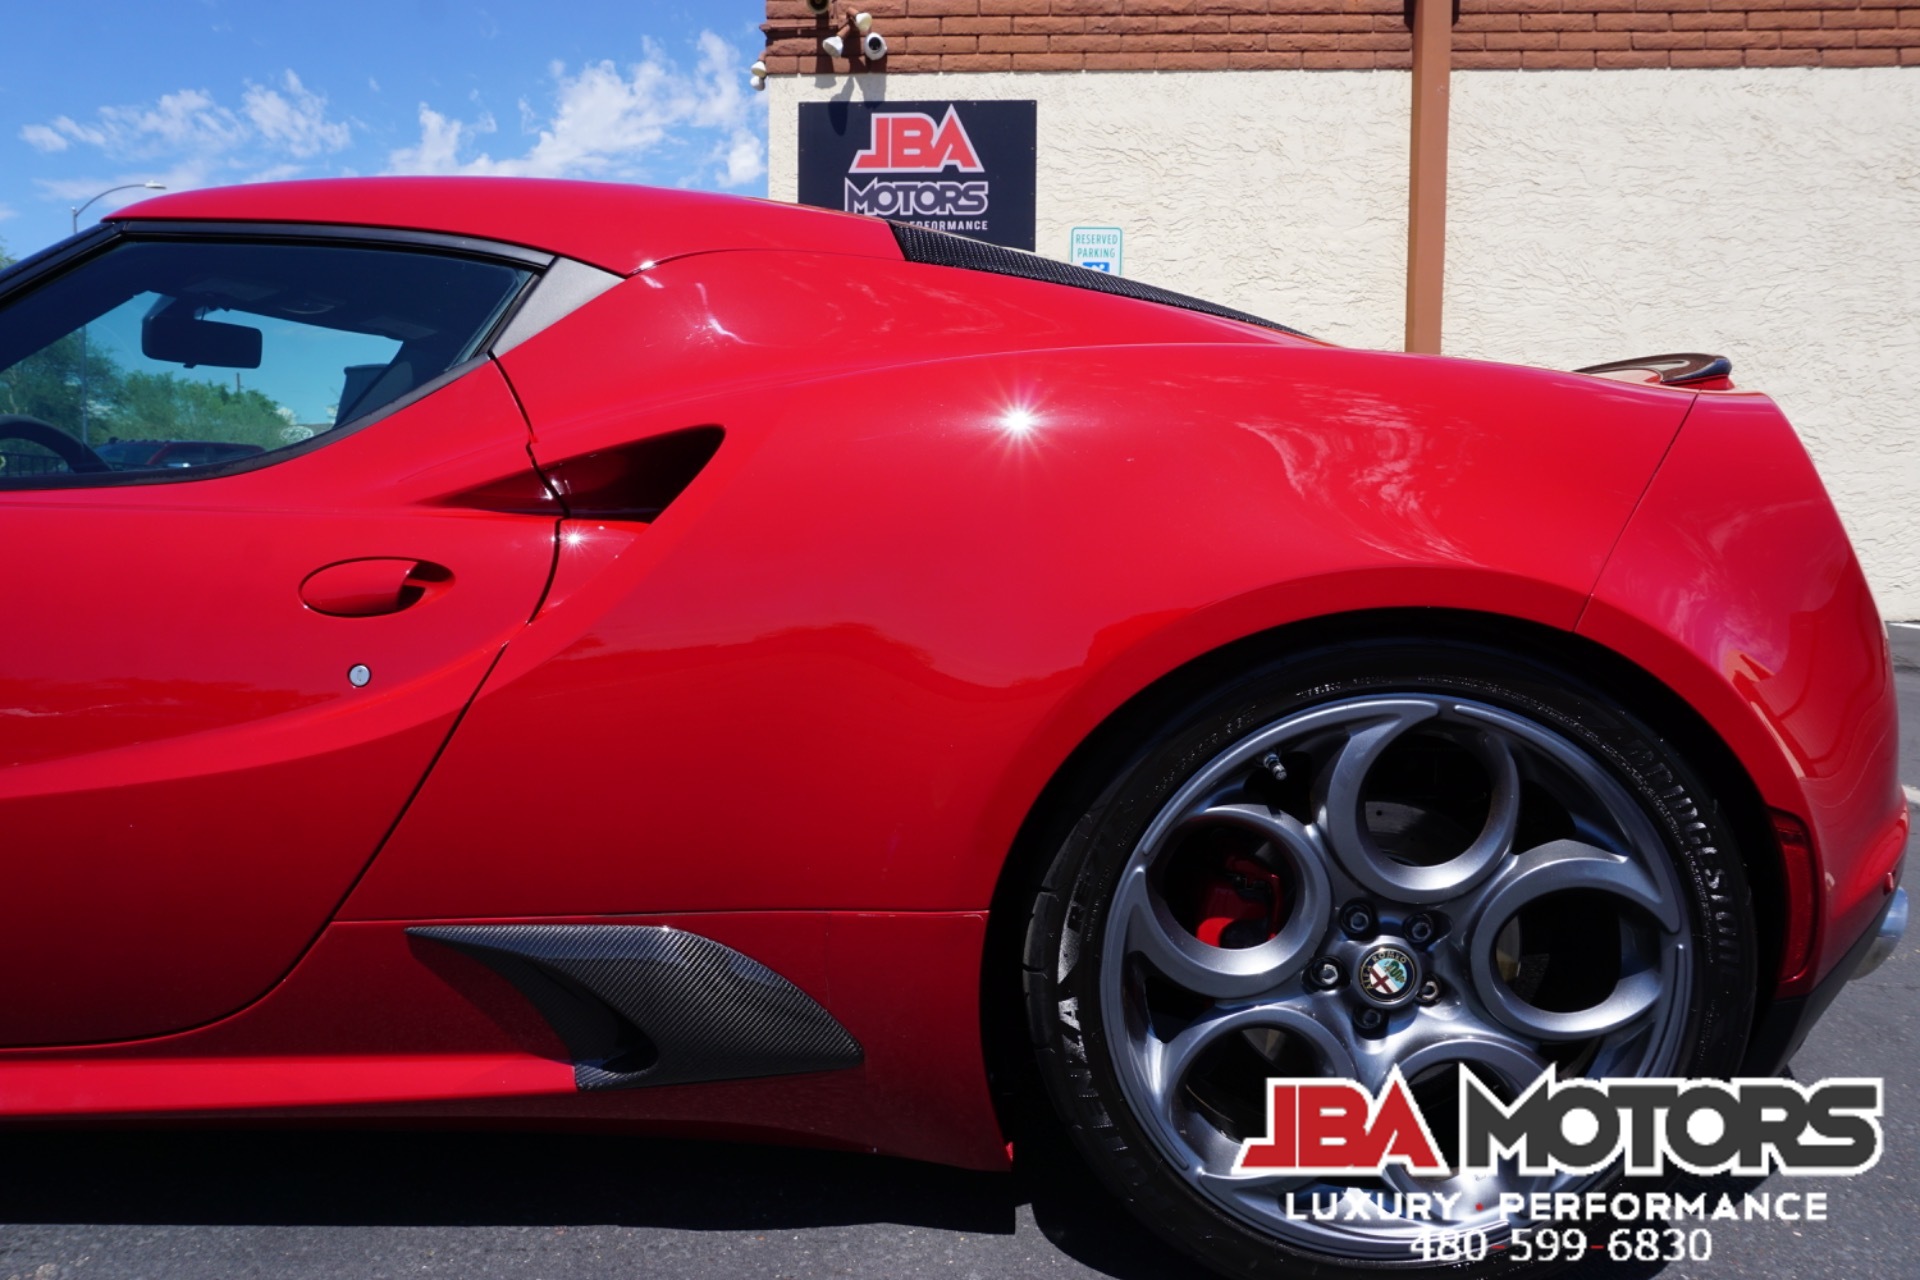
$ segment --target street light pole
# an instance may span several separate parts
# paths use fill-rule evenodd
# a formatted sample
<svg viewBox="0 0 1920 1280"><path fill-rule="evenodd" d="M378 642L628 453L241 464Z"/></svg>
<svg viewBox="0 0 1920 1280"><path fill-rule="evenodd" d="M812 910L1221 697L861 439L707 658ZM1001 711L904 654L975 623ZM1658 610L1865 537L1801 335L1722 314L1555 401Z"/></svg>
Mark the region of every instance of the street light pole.
<svg viewBox="0 0 1920 1280"><path fill-rule="evenodd" d="M93 204L108 195L124 190L135 189L166 190L164 185L154 181L124 184L103 190L79 206L71 207L72 231L77 234L80 215Z"/></svg>
<svg viewBox="0 0 1920 1280"><path fill-rule="evenodd" d="M80 331L80 438L82 445L89 445L89 396L87 362L87 327L83 324ZM106 196L122 190L134 189L165 190L164 184L149 180L144 182L124 184L104 190L80 205L71 207L71 228L73 233L77 234L80 215L94 203Z"/></svg>

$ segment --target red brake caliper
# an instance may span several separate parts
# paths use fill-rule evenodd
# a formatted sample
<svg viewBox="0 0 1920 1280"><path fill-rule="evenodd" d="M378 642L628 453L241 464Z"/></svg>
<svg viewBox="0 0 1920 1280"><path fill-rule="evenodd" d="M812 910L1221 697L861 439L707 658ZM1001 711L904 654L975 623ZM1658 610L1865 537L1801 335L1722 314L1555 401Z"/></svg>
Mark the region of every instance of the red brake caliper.
<svg viewBox="0 0 1920 1280"><path fill-rule="evenodd" d="M1221 871L1207 883L1200 896L1196 937L1208 945L1238 949L1258 945L1277 935L1285 913L1280 876L1251 857L1235 854L1227 857Z"/></svg>

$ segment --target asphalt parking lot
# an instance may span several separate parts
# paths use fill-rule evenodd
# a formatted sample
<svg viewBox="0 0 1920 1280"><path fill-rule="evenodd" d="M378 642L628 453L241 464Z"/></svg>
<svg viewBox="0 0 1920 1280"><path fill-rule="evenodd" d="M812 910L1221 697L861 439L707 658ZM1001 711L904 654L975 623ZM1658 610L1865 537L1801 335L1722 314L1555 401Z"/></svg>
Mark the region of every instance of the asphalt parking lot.
<svg viewBox="0 0 1920 1280"><path fill-rule="evenodd" d="M1100 1277L1135 1280L1193 1276L1194 1271L1094 1194L1020 1166L1012 1177L965 1173L901 1161L789 1150L571 1135L307 1132L142 1132L16 1133L0 1137L0 1280L353 1280L404 1276L554 1280L593 1277ZM1827 1224L1714 1223L1711 1262L1631 1269L1598 1265L1582 1274L1697 1280L1803 1280L1912 1274L1920 1236L1913 1189L1920 1184L1920 963L1911 932L1897 955L1869 979L1850 985L1793 1065L1796 1077L1884 1076L1886 1151L1878 1167L1857 1179L1800 1179L1792 1190L1828 1190L1832 1208ZM1892 630L1901 700L1903 779L1920 784L1920 628Z"/></svg>

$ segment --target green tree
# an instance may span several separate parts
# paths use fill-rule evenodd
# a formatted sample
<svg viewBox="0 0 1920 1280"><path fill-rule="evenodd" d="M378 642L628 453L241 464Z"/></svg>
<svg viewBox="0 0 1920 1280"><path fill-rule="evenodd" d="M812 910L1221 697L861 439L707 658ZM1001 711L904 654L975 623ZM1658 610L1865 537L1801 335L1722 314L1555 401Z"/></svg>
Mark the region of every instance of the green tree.
<svg viewBox="0 0 1920 1280"><path fill-rule="evenodd" d="M289 420L274 399L254 389L235 391L231 386L163 373L129 372L118 375L113 396L102 415L111 434L128 439L189 440L251 443L270 448L283 443L279 435Z"/></svg>
<svg viewBox="0 0 1920 1280"><path fill-rule="evenodd" d="M87 349L80 332L68 334L0 372L0 413L30 416L77 435L83 391L92 411L115 399L121 374L117 362L99 349ZM0 245L0 269L15 261ZM17 448L20 442L9 441L9 448Z"/></svg>
<svg viewBox="0 0 1920 1280"><path fill-rule="evenodd" d="M89 405L90 416L97 418L119 398L122 374L117 362L96 346L87 347L78 331L63 336L0 373L0 413L21 414L39 419L78 436L83 393Z"/></svg>

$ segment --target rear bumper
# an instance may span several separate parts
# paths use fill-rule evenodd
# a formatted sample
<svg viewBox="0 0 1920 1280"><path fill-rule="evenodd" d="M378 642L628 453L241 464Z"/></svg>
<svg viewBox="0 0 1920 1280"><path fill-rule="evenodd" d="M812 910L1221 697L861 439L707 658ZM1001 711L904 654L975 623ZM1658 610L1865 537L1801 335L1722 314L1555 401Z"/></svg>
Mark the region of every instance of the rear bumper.
<svg viewBox="0 0 1920 1280"><path fill-rule="evenodd" d="M1808 1034L1849 982L1870 973L1894 951L1905 929L1907 897L1904 888L1888 897L1873 922L1853 943L1842 960L1806 996L1777 999L1765 1011L1754 1028L1740 1074L1745 1077L1778 1075L1803 1045Z"/></svg>

